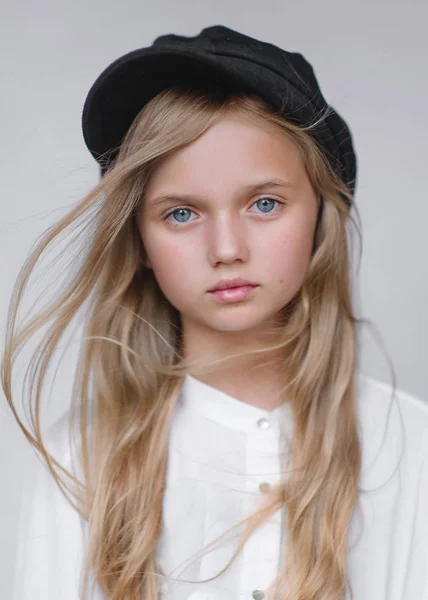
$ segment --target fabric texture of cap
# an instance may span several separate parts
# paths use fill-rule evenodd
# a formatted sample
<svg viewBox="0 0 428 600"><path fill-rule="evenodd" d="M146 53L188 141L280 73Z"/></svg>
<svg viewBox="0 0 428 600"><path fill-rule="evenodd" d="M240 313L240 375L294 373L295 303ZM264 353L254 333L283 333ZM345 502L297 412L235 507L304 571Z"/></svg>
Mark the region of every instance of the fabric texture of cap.
<svg viewBox="0 0 428 600"><path fill-rule="evenodd" d="M195 37L167 34L156 38L151 46L135 50L118 58L100 74L90 89L84 104L82 116L83 139L91 153L100 165L102 177L117 155L122 140L140 110L149 100L168 87L177 86L205 91L249 91L260 97L273 109L295 124L306 127L312 125L308 132L317 143L333 170L344 181L352 195L355 194L357 163L351 132L346 122L324 98L311 65L300 53L286 51L272 44L258 40L221 25L206 27Z"/></svg>

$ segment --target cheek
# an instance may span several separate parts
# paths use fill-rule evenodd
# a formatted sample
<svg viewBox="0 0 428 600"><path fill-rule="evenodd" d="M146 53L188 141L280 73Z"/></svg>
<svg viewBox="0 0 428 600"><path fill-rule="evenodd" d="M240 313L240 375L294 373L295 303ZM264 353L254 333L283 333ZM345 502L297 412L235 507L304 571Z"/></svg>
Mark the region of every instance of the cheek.
<svg viewBox="0 0 428 600"><path fill-rule="evenodd" d="M282 234L275 237L271 238L267 249L268 255L268 260L266 261L266 271L269 275L271 280L276 280L281 287L289 288L290 286L294 288L300 286L304 279L310 263L312 248L312 237L307 232L295 231L291 230L286 235Z"/></svg>
<svg viewBox="0 0 428 600"><path fill-rule="evenodd" d="M194 274L196 278L197 269L195 263L195 253L189 245L169 240L152 240L148 239L146 247L152 270L164 294L173 305L181 295L186 293L192 289L190 282Z"/></svg>

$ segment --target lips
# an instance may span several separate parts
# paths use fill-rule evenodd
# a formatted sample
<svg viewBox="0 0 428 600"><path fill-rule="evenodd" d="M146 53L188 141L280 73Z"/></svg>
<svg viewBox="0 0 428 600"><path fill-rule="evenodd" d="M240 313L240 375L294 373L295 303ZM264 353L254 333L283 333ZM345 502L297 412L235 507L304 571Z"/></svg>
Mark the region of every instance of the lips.
<svg viewBox="0 0 428 600"><path fill-rule="evenodd" d="M236 288L250 286L254 286L259 285L247 280L242 278L234 278L228 279L221 280L216 283L214 287L207 291L212 292L218 290L223 290L232 288Z"/></svg>
<svg viewBox="0 0 428 600"><path fill-rule="evenodd" d="M223 289L218 289L209 293L222 303L235 303L240 302L246 300L252 296L258 288L260 286L254 285L246 285L248 286L231 287Z"/></svg>

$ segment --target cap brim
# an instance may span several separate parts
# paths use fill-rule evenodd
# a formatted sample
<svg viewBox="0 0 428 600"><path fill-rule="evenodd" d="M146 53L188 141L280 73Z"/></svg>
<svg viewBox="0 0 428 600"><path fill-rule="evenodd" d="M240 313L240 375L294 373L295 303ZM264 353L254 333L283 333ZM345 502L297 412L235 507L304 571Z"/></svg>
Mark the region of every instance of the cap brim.
<svg viewBox="0 0 428 600"><path fill-rule="evenodd" d="M175 51L146 48L129 53L119 58L102 72L89 91L82 111L82 127L84 140L89 150L97 160L106 153L115 154L124 136L140 110L149 100L168 87L175 86L224 91L243 90L256 93L274 108L280 108L280 102L276 107L272 96L263 95L263 88L260 84L266 76L266 69L252 64L252 83L249 79L247 69L244 77L242 68L243 58L221 56L222 63L213 55L200 55L182 50Z"/></svg>

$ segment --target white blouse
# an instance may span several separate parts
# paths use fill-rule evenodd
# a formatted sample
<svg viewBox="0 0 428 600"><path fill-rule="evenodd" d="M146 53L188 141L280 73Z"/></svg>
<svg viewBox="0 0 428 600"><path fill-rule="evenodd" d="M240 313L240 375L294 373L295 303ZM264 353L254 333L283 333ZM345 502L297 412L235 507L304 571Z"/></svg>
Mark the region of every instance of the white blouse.
<svg viewBox="0 0 428 600"><path fill-rule="evenodd" d="M163 530L155 553L162 574L157 575L162 600L269 600L267 588L283 563L287 533L285 507L254 532L232 564L221 576L204 584L197 581L215 576L225 567L238 545L244 526L235 529L206 553L207 545L251 513L262 501L270 486L286 476L287 464L286 453L293 431L290 408L286 404L270 412L243 402L192 377L186 376L171 428L166 488L163 503ZM391 404L391 386L360 374L358 378L357 410L362 452L359 505L355 510L348 536L348 572L355 600L428 600L428 405L420 399L399 390ZM79 600L78 586L87 538L86 524L65 500L41 462L36 482L24 493L16 559L14 600ZM71 468L66 413L49 431L49 442L54 453L65 467ZM107 600L96 585L93 600Z"/></svg>

